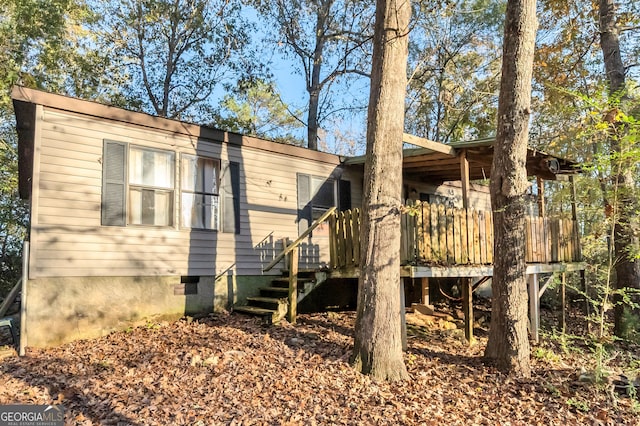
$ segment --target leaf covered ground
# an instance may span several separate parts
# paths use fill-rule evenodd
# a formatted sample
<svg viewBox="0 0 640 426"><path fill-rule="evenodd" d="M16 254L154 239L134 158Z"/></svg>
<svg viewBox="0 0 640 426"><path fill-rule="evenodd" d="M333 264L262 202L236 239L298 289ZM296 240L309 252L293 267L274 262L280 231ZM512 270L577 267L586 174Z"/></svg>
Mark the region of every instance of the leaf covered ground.
<svg viewBox="0 0 640 426"><path fill-rule="evenodd" d="M262 326L259 320L234 314L213 315L199 320L184 319L173 323L150 323L146 326L112 334L99 339L76 342L58 348L30 350L26 358L10 357L0 361L0 404L64 404L67 424L146 424L325 425L329 424L522 425L640 425L640 406L635 399L615 394L605 385L580 381L580 369L595 368L592 358L580 352L562 353L557 346L533 348L534 375L528 380L510 379L481 361L486 338L480 337L475 345L469 346L460 338L460 330L449 330L409 319L409 342L405 360L411 379L402 383L378 383L354 371L349 364L355 314L346 312L300 315L298 325Z"/></svg>

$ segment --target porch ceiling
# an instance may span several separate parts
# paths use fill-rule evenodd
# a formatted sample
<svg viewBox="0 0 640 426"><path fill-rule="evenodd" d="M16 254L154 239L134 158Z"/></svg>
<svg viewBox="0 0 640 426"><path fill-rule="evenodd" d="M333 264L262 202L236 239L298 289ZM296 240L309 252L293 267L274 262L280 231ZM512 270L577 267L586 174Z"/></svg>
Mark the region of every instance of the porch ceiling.
<svg viewBox="0 0 640 426"><path fill-rule="evenodd" d="M490 178L493 155L494 138L475 141L456 142L446 145L428 140L430 148L408 148L403 150L403 169L405 178L417 181L434 182L457 181L461 180L461 167L460 155L465 151L469 164L469 180L481 180ZM566 159L531 148L527 149L527 172L529 176L536 176L548 180L561 180L569 174L574 174L578 172L577 163ZM346 158L344 164L364 164L365 156Z"/></svg>

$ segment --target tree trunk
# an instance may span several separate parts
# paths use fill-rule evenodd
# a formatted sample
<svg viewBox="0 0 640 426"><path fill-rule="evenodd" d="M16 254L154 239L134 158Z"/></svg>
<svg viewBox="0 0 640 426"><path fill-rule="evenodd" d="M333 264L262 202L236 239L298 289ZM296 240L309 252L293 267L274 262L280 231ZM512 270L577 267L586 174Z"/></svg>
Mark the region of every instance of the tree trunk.
<svg viewBox="0 0 640 426"><path fill-rule="evenodd" d="M313 54L313 62L311 66L311 73L307 89L309 96L309 108L307 120L307 128L308 132L307 139L307 145L309 149L318 150L318 121L321 84L320 79L321 69L323 62L323 56L326 39L325 30L326 22L329 17L332 1L322 2L317 12L315 35L315 46Z"/></svg>
<svg viewBox="0 0 640 426"><path fill-rule="evenodd" d="M616 129L613 123L610 141L612 154L618 154L620 158L616 173L613 177L614 190L618 193L617 202L613 209L618 212L614 225L614 253L616 277L616 290L635 289L640 289L640 264L630 256L629 249L638 245L634 230L637 226L637 202L634 192L634 184L633 171L635 166L634 162L624 158L625 149L622 145L621 140L624 135L620 133L623 129ZM600 0L599 10L600 20L600 39L604 60L607 79L609 83L610 103L614 104L622 98L625 87L625 70L621 56L619 39L616 24L615 4L613 0ZM627 307L623 304L622 295L616 292L613 299L614 303L614 334L619 337L625 337L627 332L624 320L624 314ZM640 302L638 295L631 297L636 304ZM636 309L635 315L640 315Z"/></svg>
<svg viewBox="0 0 640 426"><path fill-rule="evenodd" d="M504 35L502 74L498 110L498 127L491 174L491 196L494 224L494 263L492 311L489 338L485 352L485 357L503 371L522 377L530 377L530 350L527 332L527 296L525 250L525 194L528 187L526 160L531 97L531 86L535 39L537 25L535 0L509 0L507 6Z"/></svg>
<svg viewBox="0 0 640 426"><path fill-rule="evenodd" d="M622 60L616 23L615 3L614 0L600 0L599 9L600 21L599 25L600 29L600 41L604 59L607 81L608 79L610 93L613 94L624 88L625 82L625 72Z"/></svg>
<svg viewBox="0 0 640 426"><path fill-rule="evenodd" d="M401 320L400 291L400 218L402 171L402 137L404 126L404 107L407 80L406 73L408 50L408 36L411 5L409 0L377 0L373 58L368 116L366 161L365 166L362 234L357 314L352 362L356 369L377 379L391 381L408 379L402 352Z"/></svg>
<svg viewBox="0 0 640 426"><path fill-rule="evenodd" d="M307 138L308 143L307 144L309 149L318 150L318 121L319 99L319 89L309 91L309 108L307 120L307 129L308 133Z"/></svg>

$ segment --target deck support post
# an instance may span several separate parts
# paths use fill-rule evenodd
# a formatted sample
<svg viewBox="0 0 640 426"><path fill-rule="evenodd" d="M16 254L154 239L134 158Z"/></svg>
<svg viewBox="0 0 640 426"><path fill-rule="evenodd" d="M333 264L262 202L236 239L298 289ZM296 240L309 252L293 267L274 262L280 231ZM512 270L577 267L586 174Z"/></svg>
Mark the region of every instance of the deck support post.
<svg viewBox="0 0 640 426"><path fill-rule="evenodd" d="M464 318L464 323L465 337L470 344L473 340L473 331L474 323L473 308L472 293L473 291L471 278L464 277L461 278L462 288L462 298Z"/></svg>
<svg viewBox="0 0 640 426"><path fill-rule="evenodd" d="M530 331L532 341L537 344L539 340L539 296L538 275L539 274L536 273L528 275L527 279L529 286L529 305L530 327Z"/></svg>
<svg viewBox="0 0 640 426"><path fill-rule="evenodd" d="M400 304L401 326L401 334L402 350L406 352L408 347L407 340L406 314L406 310L405 306L406 302L405 295L405 278L400 277ZM407 278L410 280L412 278Z"/></svg>
<svg viewBox="0 0 640 426"><path fill-rule="evenodd" d="M425 277L421 277L423 278L420 278L421 284L421 303L425 305L429 305L430 300L429 295L429 278Z"/></svg>
<svg viewBox="0 0 640 426"><path fill-rule="evenodd" d="M566 333L566 273L563 272L561 275L561 327L562 333Z"/></svg>

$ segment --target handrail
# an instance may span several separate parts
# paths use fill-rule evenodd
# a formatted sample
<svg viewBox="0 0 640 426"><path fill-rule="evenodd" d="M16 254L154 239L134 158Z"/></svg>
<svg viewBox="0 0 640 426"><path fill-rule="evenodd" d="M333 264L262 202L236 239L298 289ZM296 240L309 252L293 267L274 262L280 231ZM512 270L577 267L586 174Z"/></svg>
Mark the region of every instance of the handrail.
<svg viewBox="0 0 640 426"><path fill-rule="evenodd" d="M279 261L296 247L317 227L323 222L327 220L335 211L337 207L333 207L328 210L321 216L312 223L310 227L301 234L293 243L286 247L285 247L283 251L278 254L270 264L263 268L263 272L266 272L273 268Z"/></svg>
<svg viewBox="0 0 640 426"><path fill-rule="evenodd" d="M6 298L0 306L0 317L4 317L10 306L15 300L17 295L21 288L20 286L22 282L22 276L20 278L8 294Z"/></svg>

